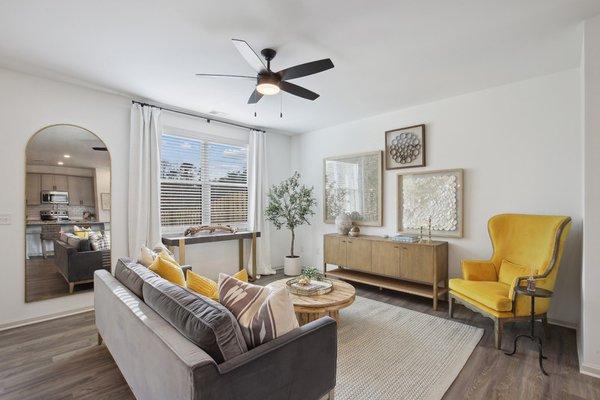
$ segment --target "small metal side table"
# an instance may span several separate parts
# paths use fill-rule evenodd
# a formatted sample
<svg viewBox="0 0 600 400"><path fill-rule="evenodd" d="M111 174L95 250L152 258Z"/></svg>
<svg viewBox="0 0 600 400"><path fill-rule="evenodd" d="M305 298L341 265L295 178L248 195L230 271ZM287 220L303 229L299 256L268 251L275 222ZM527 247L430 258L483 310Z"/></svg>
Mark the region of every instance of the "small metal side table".
<svg viewBox="0 0 600 400"><path fill-rule="evenodd" d="M517 350L517 343L519 339L523 337L528 338L532 341L537 343L539 356L539 366L544 375L548 375L543 366L543 359L548 359L543 355L542 338L535 335L535 297L544 298L548 298L552 296L553 292L542 288L538 288L534 291L528 291L526 287L522 286L518 286L515 291L518 295L531 296L530 330L530 334L520 334L515 338L513 351L509 353L505 353L506 355L511 356L515 354Z"/></svg>

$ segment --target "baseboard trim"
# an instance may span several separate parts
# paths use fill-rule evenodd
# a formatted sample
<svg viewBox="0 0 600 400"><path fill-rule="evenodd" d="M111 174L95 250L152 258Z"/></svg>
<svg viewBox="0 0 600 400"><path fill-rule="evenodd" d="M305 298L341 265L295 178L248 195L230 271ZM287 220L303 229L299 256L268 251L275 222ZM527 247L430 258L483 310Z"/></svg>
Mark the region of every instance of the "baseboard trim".
<svg viewBox="0 0 600 400"><path fill-rule="evenodd" d="M578 324L575 323L558 320L552 319L549 318L548 321L549 324L555 325L571 329L578 330Z"/></svg>
<svg viewBox="0 0 600 400"><path fill-rule="evenodd" d="M47 315L8 323L0 325L0 331L2 331L34 324L41 322L52 320L68 316L82 313L91 311L95 310L93 306L89 306L83 308L57 313Z"/></svg>
<svg viewBox="0 0 600 400"><path fill-rule="evenodd" d="M600 366L587 364L588 363L580 363L580 373L597 378L600 378Z"/></svg>

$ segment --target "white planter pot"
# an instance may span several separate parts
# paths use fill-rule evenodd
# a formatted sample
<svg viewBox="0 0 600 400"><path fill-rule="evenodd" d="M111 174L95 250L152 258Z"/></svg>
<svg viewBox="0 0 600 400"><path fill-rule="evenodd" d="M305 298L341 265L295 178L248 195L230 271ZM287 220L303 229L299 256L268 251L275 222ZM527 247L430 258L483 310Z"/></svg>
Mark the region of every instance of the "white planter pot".
<svg viewBox="0 0 600 400"><path fill-rule="evenodd" d="M286 256L284 260L284 274L287 276L296 276L301 274L301 270L302 270L300 258L299 256L294 257Z"/></svg>

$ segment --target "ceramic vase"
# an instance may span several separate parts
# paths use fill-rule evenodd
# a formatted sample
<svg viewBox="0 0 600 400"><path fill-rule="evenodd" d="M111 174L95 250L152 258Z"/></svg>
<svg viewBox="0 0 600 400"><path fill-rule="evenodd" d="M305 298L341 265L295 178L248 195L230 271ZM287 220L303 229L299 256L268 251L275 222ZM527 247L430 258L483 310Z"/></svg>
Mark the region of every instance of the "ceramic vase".
<svg viewBox="0 0 600 400"><path fill-rule="evenodd" d="M352 227L352 221L349 215L345 213L340 213L335 219L335 223L339 234L348 235L349 232Z"/></svg>

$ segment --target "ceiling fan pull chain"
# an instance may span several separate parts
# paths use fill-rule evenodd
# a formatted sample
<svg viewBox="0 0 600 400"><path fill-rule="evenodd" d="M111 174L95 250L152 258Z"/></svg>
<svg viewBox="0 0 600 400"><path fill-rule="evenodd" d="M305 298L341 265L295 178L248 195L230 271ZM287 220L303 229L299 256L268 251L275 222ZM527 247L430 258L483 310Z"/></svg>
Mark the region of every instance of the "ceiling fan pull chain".
<svg viewBox="0 0 600 400"><path fill-rule="evenodd" d="M283 116L282 110L283 108L283 92L281 92L280 97L280 118L284 117Z"/></svg>
<svg viewBox="0 0 600 400"><path fill-rule="evenodd" d="M254 117L256 118L257 117L256 104L255 102L254 106L255 110L254 111Z"/></svg>

